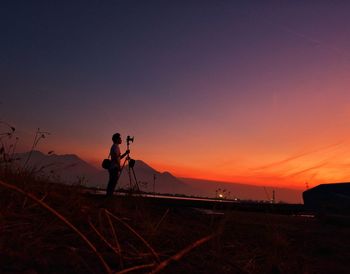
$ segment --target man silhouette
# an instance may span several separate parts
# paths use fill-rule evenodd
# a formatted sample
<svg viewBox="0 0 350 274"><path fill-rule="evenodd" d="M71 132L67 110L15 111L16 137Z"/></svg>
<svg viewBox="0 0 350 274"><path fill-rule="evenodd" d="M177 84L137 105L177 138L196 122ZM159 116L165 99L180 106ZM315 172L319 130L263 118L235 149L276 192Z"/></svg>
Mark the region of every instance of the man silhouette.
<svg viewBox="0 0 350 274"><path fill-rule="evenodd" d="M130 153L129 149L123 154L121 156L120 148L119 146L122 142L121 136L119 133L115 133L112 137L113 144L112 145L110 149L111 163L109 169L108 168L109 174L109 179L106 192L106 196L110 197L112 196L118 181L121 171L121 169L120 160Z"/></svg>

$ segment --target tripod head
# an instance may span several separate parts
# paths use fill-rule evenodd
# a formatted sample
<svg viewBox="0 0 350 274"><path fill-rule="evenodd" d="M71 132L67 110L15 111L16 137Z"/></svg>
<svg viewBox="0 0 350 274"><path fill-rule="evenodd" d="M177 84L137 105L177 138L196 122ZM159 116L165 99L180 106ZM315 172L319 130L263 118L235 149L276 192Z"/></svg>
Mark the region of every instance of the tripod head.
<svg viewBox="0 0 350 274"><path fill-rule="evenodd" d="M128 158L130 158L129 155L130 151L129 146L130 146L130 142L133 143L134 141L134 136L132 137L128 135L126 139L127 145L127 150L129 151L128 156Z"/></svg>

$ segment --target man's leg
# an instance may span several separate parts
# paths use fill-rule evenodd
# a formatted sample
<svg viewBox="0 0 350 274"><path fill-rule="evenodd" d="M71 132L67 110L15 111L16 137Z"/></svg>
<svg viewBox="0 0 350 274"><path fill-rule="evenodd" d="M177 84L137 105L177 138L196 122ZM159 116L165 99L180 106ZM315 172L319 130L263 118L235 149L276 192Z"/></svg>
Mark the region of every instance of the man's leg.
<svg viewBox="0 0 350 274"><path fill-rule="evenodd" d="M107 188L106 195L109 197L113 196L113 193L115 189L117 183L118 177L118 169L114 168L116 169L109 170L109 180Z"/></svg>

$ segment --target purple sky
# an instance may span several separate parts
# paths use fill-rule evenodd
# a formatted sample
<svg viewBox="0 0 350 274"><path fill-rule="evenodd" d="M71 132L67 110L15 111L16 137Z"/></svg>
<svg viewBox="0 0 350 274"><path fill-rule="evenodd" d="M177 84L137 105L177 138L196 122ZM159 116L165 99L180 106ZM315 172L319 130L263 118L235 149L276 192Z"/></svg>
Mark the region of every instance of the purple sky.
<svg viewBox="0 0 350 274"><path fill-rule="evenodd" d="M76 153L90 161L99 161L108 151L111 135L118 131L124 135L135 135L133 150L135 157L144 160L159 169L167 169L177 175L255 183L281 183L300 187L308 179L317 182L346 180L348 174L341 167L348 165L348 136L350 132L349 90L350 48L350 3L346 1L88 1L60 1L53 4L46 1L2 1L0 5L1 36L0 51L0 118L18 129L21 138L20 147L27 149L37 127L52 133L40 148L61 153ZM339 143L341 147L331 151L323 149ZM269 166L269 170L258 170L263 166ZM273 163L285 163L277 168Z"/></svg>

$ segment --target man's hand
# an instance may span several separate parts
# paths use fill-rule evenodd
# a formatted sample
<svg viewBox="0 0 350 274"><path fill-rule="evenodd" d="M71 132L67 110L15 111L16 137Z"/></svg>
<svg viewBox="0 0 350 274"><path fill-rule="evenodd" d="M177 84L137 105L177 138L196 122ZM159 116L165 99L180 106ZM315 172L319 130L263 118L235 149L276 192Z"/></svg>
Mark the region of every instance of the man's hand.
<svg viewBox="0 0 350 274"><path fill-rule="evenodd" d="M130 152L129 148L128 151L127 149L125 153L121 155L121 159L122 159L130 153Z"/></svg>

